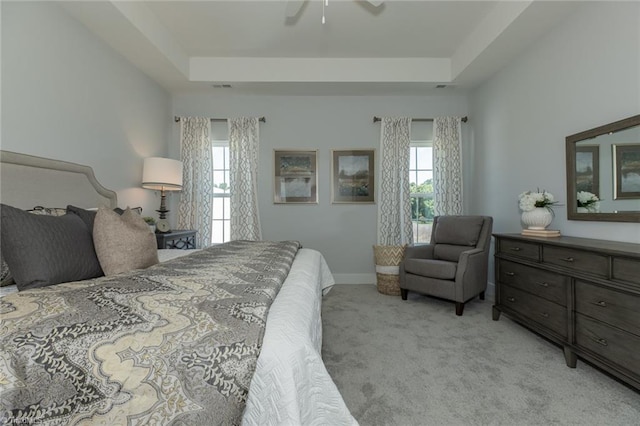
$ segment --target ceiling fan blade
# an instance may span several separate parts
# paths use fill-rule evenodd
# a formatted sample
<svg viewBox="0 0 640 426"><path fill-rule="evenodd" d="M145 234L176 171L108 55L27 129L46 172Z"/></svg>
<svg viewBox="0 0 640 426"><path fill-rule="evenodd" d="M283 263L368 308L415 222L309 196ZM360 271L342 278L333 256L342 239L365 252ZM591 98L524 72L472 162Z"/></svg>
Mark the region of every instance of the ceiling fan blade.
<svg viewBox="0 0 640 426"><path fill-rule="evenodd" d="M286 4L285 14L286 18L293 18L300 13L301 10L306 0L289 0Z"/></svg>

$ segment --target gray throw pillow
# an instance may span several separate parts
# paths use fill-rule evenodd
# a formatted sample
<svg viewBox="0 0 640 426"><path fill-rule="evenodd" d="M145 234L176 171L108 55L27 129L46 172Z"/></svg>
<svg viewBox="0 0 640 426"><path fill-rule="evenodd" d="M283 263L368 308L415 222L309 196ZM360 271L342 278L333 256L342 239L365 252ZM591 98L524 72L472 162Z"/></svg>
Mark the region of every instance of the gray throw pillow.
<svg viewBox="0 0 640 426"><path fill-rule="evenodd" d="M71 205L67 205L67 213L77 215L86 225L88 229L92 232L95 218L97 211L93 210L88 210L78 207Z"/></svg>
<svg viewBox="0 0 640 426"><path fill-rule="evenodd" d="M82 220L74 215L55 216L37 215L0 203L1 228L0 233L2 254L9 268L19 290L23 290L51 285L59 283L89 279L103 275L93 245L91 234Z"/></svg>
<svg viewBox="0 0 640 426"><path fill-rule="evenodd" d="M98 211L94 221L93 237L97 255L103 270L107 276L136 269L143 269L158 263L157 243L155 235L140 215L132 210L127 208L122 215L102 206Z"/></svg>
<svg viewBox="0 0 640 426"><path fill-rule="evenodd" d="M66 209L67 213L71 213L76 215L80 217L85 223L90 231L93 232L94 223L97 212L97 210L89 210L85 209L75 206L71 205L67 205ZM120 215L124 213L123 209L117 207L113 210ZM141 215L142 209L143 208L139 207L131 209Z"/></svg>

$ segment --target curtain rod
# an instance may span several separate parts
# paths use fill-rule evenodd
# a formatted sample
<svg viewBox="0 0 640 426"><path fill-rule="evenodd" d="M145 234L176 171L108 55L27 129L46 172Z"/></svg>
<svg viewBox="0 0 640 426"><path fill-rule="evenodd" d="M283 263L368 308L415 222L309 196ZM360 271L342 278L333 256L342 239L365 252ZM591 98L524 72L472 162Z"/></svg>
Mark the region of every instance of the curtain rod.
<svg viewBox="0 0 640 426"><path fill-rule="evenodd" d="M432 118L413 118L410 120L420 122L431 122L435 120ZM379 121L381 121L381 119L380 117L374 116L373 118L373 122L375 123ZM468 117L466 116L461 118L461 121L465 123L468 121Z"/></svg>
<svg viewBox="0 0 640 426"><path fill-rule="evenodd" d="M225 118L224 118L211 118L209 119L213 122L225 122L229 120ZM176 116L174 118L175 123L176 122L180 122L181 118L182 117ZM263 117L260 117L259 120L261 122L266 123L266 119L263 115Z"/></svg>

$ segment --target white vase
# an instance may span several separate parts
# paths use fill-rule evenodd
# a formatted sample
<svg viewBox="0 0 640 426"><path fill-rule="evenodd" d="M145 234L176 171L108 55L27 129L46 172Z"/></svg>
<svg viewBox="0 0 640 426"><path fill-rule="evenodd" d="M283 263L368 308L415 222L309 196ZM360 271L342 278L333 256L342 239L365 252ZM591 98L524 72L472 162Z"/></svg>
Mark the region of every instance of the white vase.
<svg viewBox="0 0 640 426"><path fill-rule="evenodd" d="M552 222L553 218L553 214L551 210L547 208L542 207L538 207L530 211L526 211L522 213L522 222L526 225L528 229L537 230L544 230Z"/></svg>

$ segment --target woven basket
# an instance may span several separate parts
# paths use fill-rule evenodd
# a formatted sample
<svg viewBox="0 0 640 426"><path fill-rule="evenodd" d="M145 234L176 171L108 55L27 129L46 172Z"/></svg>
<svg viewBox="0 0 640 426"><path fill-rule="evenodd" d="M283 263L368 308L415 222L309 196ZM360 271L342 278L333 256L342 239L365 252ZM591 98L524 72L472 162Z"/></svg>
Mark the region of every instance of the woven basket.
<svg viewBox="0 0 640 426"><path fill-rule="evenodd" d="M399 278L399 273L398 268L404 256L405 246L373 245L376 268L377 288L380 293L387 295L400 295Z"/></svg>

